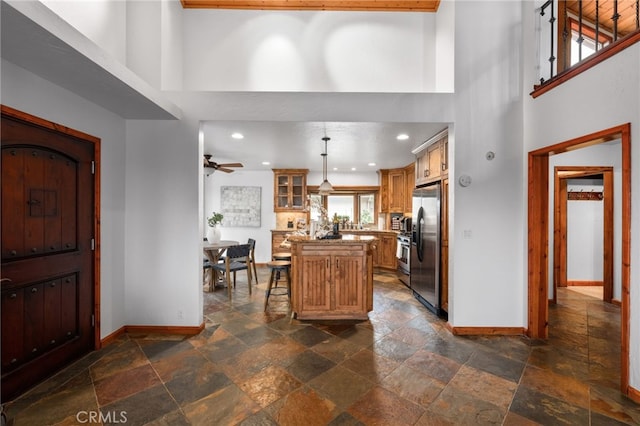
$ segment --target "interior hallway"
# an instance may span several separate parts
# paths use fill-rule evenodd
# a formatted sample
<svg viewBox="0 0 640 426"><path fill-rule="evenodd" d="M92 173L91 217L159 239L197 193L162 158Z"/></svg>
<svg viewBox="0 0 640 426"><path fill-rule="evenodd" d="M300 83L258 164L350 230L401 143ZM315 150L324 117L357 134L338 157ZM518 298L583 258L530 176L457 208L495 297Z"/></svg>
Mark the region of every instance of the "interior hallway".
<svg viewBox="0 0 640 426"><path fill-rule="evenodd" d="M86 424L88 413L100 411L114 424L143 425L302 425L431 425L464 424L545 425L554 424L593 425L640 424L640 407L619 393L619 308L571 290L559 289L558 305L550 307L550 338L545 342L532 342L522 337L455 337L445 329L445 323L427 311L391 273L379 272L374 275L374 308L369 321L348 323L326 322L321 324L289 320L285 298L273 296L267 314L263 313L264 290L269 271L259 267L260 283L249 297L244 272L238 273L238 285L229 304L226 289L218 288L212 293L205 293L206 328L200 335L188 338L156 335L127 335L103 349L89 355L8 405L9 425Z"/></svg>

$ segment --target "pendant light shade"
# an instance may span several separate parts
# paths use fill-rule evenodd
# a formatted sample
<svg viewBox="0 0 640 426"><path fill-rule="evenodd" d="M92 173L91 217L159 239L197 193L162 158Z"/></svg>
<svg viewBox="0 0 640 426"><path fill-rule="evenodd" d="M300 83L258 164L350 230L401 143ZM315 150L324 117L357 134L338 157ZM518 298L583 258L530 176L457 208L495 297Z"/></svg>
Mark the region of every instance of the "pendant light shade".
<svg viewBox="0 0 640 426"><path fill-rule="evenodd" d="M323 157L323 181L319 187L319 194L323 196L327 195L333 191L333 187L327 179L327 142L331 139L326 136L322 138L325 144L324 148L324 152L320 155Z"/></svg>

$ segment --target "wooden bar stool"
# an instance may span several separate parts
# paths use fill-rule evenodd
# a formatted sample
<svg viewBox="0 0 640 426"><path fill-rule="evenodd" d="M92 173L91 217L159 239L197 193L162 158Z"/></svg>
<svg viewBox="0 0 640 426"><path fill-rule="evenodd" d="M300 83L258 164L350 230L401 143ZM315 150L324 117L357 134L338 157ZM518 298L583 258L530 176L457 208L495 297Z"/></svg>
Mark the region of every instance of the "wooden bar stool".
<svg viewBox="0 0 640 426"><path fill-rule="evenodd" d="M272 260L277 261L286 261L290 262L291 260L291 253L289 252L277 252L272 255ZM281 278L280 274L280 270L279 269L276 273L275 280L275 284L276 288L278 286L278 282Z"/></svg>
<svg viewBox="0 0 640 426"><path fill-rule="evenodd" d="M271 269L270 277L265 294L264 311L266 311L268 303L269 298L273 290L273 285L275 281L277 285L276 277L280 272L284 272L286 276L287 281L287 285L286 292L278 293L272 293L275 295L286 295L289 299L291 295L291 285L290 270L291 262L282 260L275 260L267 262L267 266ZM282 290L286 290L283 287Z"/></svg>

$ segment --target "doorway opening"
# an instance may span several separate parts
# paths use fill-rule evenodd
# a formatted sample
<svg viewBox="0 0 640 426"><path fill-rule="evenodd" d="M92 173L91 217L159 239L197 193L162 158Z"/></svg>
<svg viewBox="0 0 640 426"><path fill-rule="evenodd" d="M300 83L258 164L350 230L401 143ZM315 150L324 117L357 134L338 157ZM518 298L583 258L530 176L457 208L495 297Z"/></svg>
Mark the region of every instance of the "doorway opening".
<svg viewBox="0 0 640 426"><path fill-rule="evenodd" d="M629 315L630 303L629 299L631 240L631 148L630 123L621 125L529 152L528 159L528 320L527 334L530 338L547 339L548 335L549 312L548 305L549 295L548 268L549 220L549 156L617 140L621 140L621 185L622 189L621 212L621 322L621 361L620 384L622 393L629 396Z"/></svg>
<svg viewBox="0 0 640 426"><path fill-rule="evenodd" d="M601 288L603 294L599 298L611 304L613 300L614 270L614 171L612 167L556 166L554 170L554 212L553 235L553 292L552 299L553 303L557 303L557 288L571 286L597 286ZM596 221L592 225L601 223L602 227L596 231L600 239L601 247L584 247L588 250L598 254L592 257L594 265L590 280L573 281L568 279L568 271L577 262L570 262L571 253L569 249L569 240L577 234L575 227L570 223L579 219L569 213L569 201L588 205L596 202L601 211L594 216L587 214L585 221ZM601 182L601 190L584 192L569 189L569 183L586 179L597 182ZM588 246L595 245L596 241L582 241ZM593 208L586 209L586 213L593 213ZM600 257L601 264L596 264L596 257ZM601 275L602 279L594 280L596 275ZM599 294L598 290L590 293Z"/></svg>

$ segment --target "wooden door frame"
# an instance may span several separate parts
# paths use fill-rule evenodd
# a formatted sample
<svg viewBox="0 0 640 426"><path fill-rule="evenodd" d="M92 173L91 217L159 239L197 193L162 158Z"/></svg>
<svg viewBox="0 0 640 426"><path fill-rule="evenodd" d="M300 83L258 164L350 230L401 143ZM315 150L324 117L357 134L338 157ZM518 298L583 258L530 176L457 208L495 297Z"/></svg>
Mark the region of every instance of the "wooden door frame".
<svg viewBox="0 0 640 426"><path fill-rule="evenodd" d="M621 139L622 175L621 181L622 188L621 283L622 290L621 315L621 392L626 395L630 395L629 378L629 330L630 302L629 298L630 284L631 240L631 124L628 123L529 152L528 157L528 322L527 335L531 338L548 339L548 246L549 214L548 210L549 200L549 156L614 140Z"/></svg>
<svg viewBox="0 0 640 426"><path fill-rule="evenodd" d="M567 287L567 281L567 203L568 199L567 188L567 179L599 175L603 175L603 300L612 304L613 294L614 266L613 261L614 246L613 233L614 220L613 215L614 204L613 167L575 166L555 166L554 171L554 226L553 295L551 299L553 303L557 303L557 287Z"/></svg>
<svg viewBox="0 0 640 426"><path fill-rule="evenodd" d="M94 346L94 350L101 349L100 328L100 247L100 176L100 148L101 140L96 137L41 118L4 105L0 105L0 114L8 116L32 126L37 126L75 138L87 143L93 144L95 168L94 169L94 204L93 208L94 216L94 232L95 248L93 252L93 278L94 282L93 291L94 295L93 310L95 316L94 337L93 335Z"/></svg>

